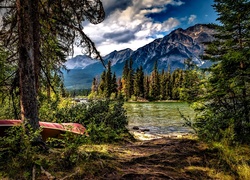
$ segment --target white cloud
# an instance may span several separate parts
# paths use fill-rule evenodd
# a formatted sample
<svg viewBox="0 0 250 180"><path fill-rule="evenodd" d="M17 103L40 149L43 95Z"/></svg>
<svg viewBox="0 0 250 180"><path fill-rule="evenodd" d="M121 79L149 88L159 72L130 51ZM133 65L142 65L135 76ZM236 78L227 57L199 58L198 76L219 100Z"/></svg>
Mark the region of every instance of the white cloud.
<svg viewBox="0 0 250 180"><path fill-rule="evenodd" d="M152 37L162 37L162 33L170 31L180 24L179 20L174 18L170 18L161 23L159 22L155 22L150 18L145 15L152 13L159 13L165 10L167 4L175 6L179 6L183 4L183 1L165 0L129 0L121 0L122 7L120 7L116 0L107 0L103 2L105 9L108 9L108 15L105 20L101 23L96 25L85 23L84 31L96 44L97 49L101 52L102 55L105 55L115 50L120 50L126 48L130 48L135 50L142 46L151 42L154 40ZM76 47L75 54L80 52ZM114 7L118 9L112 9L111 7ZM114 35L112 38L112 34Z"/></svg>
<svg viewBox="0 0 250 180"><path fill-rule="evenodd" d="M195 15L190 15L190 17L188 19L188 24L190 24L194 23L195 19L196 21L197 16Z"/></svg>

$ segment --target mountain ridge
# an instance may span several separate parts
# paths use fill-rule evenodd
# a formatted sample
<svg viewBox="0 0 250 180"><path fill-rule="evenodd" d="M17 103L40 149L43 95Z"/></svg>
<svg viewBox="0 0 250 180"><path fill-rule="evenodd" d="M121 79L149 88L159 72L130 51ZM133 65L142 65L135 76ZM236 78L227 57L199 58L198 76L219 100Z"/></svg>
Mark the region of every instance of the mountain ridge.
<svg viewBox="0 0 250 180"><path fill-rule="evenodd" d="M153 41L141 47L134 51L128 48L118 51L115 50L103 57L105 64L109 61L111 61L112 67L113 72L115 72L117 76L121 76L124 64L127 59L132 59L133 63L133 68L137 68L141 65L146 73L150 73L152 70L154 62L157 60L159 69L167 70L170 66L170 70L174 70L178 68L185 69L184 59L190 58L197 66L203 66L205 62L199 57L204 53L205 45L203 43L214 40L213 35L215 31L212 27L212 25L206 24L196 24L196 25L189 27L185 29L179 28L174 30L167 35L161 38L156 39ZM69 67L75 67L71 71L75 69L80 69L84 70L87 75L94 77L100 75L104 68L100 61L95 61L83 55L84 56L77 56L67 61L65 65L69 69ZM91 84L86 86L91 87Z"/></svg>

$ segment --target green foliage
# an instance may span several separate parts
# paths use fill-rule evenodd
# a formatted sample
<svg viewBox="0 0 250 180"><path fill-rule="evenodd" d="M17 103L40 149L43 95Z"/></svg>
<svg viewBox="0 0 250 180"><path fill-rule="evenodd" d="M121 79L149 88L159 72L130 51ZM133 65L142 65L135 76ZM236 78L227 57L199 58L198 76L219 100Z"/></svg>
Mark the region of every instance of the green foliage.
<svg viewBox="0 0 250 180"><path fill-rule="evenodd" d="M228 145L228 142L225 142L227 138L225 139L222 140L224 141L214 143L212 144L214 149L218 152L218 158L221 163L223 163L224 167L225 168L229 169L235 176L238 179L246 180L250 178L250 151L249 146L239 145L239 144L233 147Z"/></svg>
<svg viewBox="0 0 250 180"><path fill-rule="evenodd" d="M240 143L249 143L250 141L249 135L250 131L250 61L249 63L250 53L248 40L250 36L249 31L249 26L250 2L245 0L234 1L220 0L215 0L214 8L218 13L221 26L216 26L217 33L215 37L215 41L209 44L206 54L210 56L206 58L211 59L216 63L209 69L209 78L205 81L204 81L202 86L204 89L198 100L194 100L200 105L196 109L198 113L196 120L196 126L198 130L198 135L203 139L209 141L221 141L226 138L231 144Z"/></svg>
<svg viewBox="0 0 250 180"><path fill-rule="evenodd" d="M88 159L90 155L88 153L79 150L79 147L86 141L83 136L78 135L70 133L65 133L62 139L49 138L47 141L47 147L51 148L49 151L46 149L41 149L40 146L34 146L32 138L33 139L37 138L41 131L37 131L31 134L27 135L23 130L22 126L17 126L9 129L6 136L0 138L0 178L13 179L33 179L36 177L43 177L44 169L54 173L59 171L65 172L73 168ZM29 132L33 132L31 128L29 128Z"/></svg>
<svg viewBox="0 0 250 180"><path fill-rule="evenodd" d="M184 100L193 99L199 95L199 83L203 77L197 68L184 71L180 69L176 69L171 74L169 69L166 73L163 69L161 74L159 73L157 61L155 62L152 73L150 75L146 75L143 71L142 65L134 71L133 67L133 62L131 59L128 61L126 61L123 70L122 78L117 82L113 76L112 82L110 74L111 68L109 64L108 68L108 72L104 71L101 76L100 83L95 77L92 84L92 91L89 97L93 98L96 97L101 97L105 98L118 99L122 97L126 100L163 100ZM111 96L112 93L116 93L112 97ZM191 64L191 62L188 63Z"/></svg>
<svg viewBox="0 0 250 180"><path fill-rule="evenodd" d="M81 162L86 159L87 154L84 153L79 150L80 146L82 146L85 142L86 144L86 140L84 136L82 136L68 132L66 132L66 133L62 135L62 139L53 138L49 138L47 141L47 145L52 148L60 148L61 150L62 151L58 152L59 154L53 154L56 156L52 157L53 162L52 163L57 167L53 167L57 169L58 170L63 169L67 169L71 168L75 166ZM50 164L46 163L43 165L47 166ZM60 158L55 157L58 155L59 155Z"/></svg>
<svg viewBox="0 0 250 180"><path fill-rule="evenodd" d="M87 103L77 104L65 104L64 107L52 110L50 109L50 113L42 112L46 114L46 119L52 121L61 123L66 122L73 122L83 124L86 128L88 132L89 136L84 140L96 143L115 142L118 140L122 140L124 135L128 134L126 127L128 123L125 110L123 107L123 101L98 100L96 101L91 101Z"/></svg>
<svg viewBox="0 0 250 180"><path fill-rule="evenodd" d="M35 139L39 136L40 132L40 131L34 132L36 133L30 133L32 132L31 127L27 127L30 131L29 135L26 134L21 126L15 126L13 127L8 129L8 131L7 136L3 137L0 137L0 171L6 173L2 175L10 178L19 179L31 179L32 175L32 169L36 164L36 162L40 160L39 159L38 155L39 150L38 146L33 146L32 144L33 140L31 139Z"/></svg>

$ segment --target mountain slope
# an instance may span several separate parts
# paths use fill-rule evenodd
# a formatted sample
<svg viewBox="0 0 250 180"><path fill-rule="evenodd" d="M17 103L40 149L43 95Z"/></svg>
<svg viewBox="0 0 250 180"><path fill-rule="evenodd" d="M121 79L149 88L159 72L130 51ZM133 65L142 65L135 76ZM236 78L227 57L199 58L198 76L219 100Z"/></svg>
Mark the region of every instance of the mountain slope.
<svg viewBox="0 0 250 180"><path fill-rule="evenodd" d="M142 66L146 73L150 73L156 60L158 61L158 66L159 70L165 69L166 71L169 67L172 70L179 68L185 68L184 60L188 58L192 59L193 63L197 64L197 66L204 66L204 61L200 57L204 52L205 47L203 43L214 40L213 39L214 30L210 25L198 24L184 30L180 28L173 31L169 34L162 38L157 39L150 43L133 51L130 49L126 49L119 51L114 51L104 57L103 57L105 64L110 60L112 65L112 69L116 74L117 76L121 76L123 67L126 60L131 59L133 60L133 67L136 68ZM98 61L91 60L85 56L79 59L80 55L76 57L71 59L66 63L66 67L75 73L75 70L80 69L85 72L85 77L94 77L101 74L101 72L105 69L102 64ZM65 83L65 84L67 88L67 83ZM76 74L73 76L77 76Z"/></svg>

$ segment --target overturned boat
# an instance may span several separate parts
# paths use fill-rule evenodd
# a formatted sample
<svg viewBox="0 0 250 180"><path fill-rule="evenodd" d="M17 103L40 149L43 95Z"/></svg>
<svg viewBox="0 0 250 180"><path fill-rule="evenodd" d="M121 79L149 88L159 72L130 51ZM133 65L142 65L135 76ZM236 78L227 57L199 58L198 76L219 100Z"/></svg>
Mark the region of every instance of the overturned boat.
<svg viewBox="0 0 250 180"><path fill-rule="evenodd" d="M85 127L78 123L59 123L45 122L39 121L40 126L42 129L41 133L43 140L45 140L46 141L49 137L54 138L60 138L63 136L60 136L66 132L68 132L81 135L87 135ZM0 120L0 136L4 136L6 134L6 130L11 127L15 126L19 126L23 123L22 122L21 120Z"/></svg>

